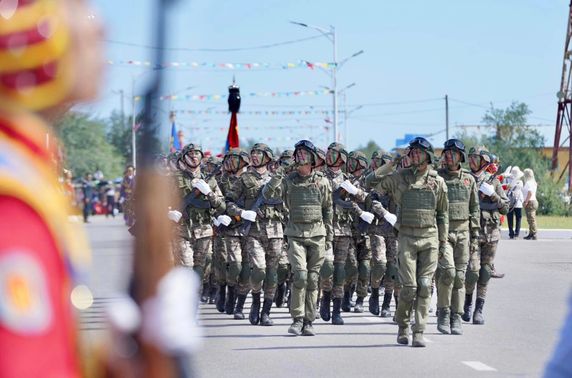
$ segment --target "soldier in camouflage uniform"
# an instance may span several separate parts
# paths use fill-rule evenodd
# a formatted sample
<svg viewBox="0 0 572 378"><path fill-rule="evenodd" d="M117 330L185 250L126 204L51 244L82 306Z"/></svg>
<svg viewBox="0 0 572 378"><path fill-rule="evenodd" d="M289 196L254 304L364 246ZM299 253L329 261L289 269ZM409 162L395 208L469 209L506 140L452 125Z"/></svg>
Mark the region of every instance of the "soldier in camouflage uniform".
<svg viewBox="0 0 572 378"><path fill-rule="evenodd" d="M341 170L346 163L348 155L342 144L333 142L328 148L326 155L326 162L327 166L325 174L333 191L333 250L325 249L325 259L320 272L320 284L322 291L320 306L320 317L325 321L330 321L330 302L333 296L333 311L331 315L332 325L344 325L341 315L342 299L344 298L345 266L348 253L355 251L352 236L352 215L355 211L353 204L348 195L339 185L349 177Z"/></svg>
<svg viewBox="0 0 572 378"><path fill-rule="evenodd" d="M473 296L475 286L477 286L477 295L473 319L473 324L484 324L484 318L482 312L487 291L488 283L491 277L492 269L500 235L500 216L508 213L508 199L498 179L486 171L488 166L494 161L490 153L483 145L471 148L469 155L469 165L479 191L480 221L479 241L471 245L469 262L466 279L466 293L462 319L470 322Z"/></svg>
<svg viewBox="0 0 572 378"><path fill-rule="evenodd" d="M469 255L469 244L478 242L479 224L480 214L478 200L478 193L473 176L467 171L461 168L461 163L465 162L465 145L459 139L450 139L445 142L443 152L444 167L437 172L444 179L448 189L449 209L449 226L448 247L443 255L439 256L438 265L436 273L437 289L437 329L444 334L462 335L461 321L462 305L465 289L465 276Z"/></svg>
<svg viewBox="0 0 572 378"><path fill-rule="evenodd" d="M315 166L313 170L322 172L325 170L326 166L326 152L320 148L316 148L316 157L317 155L316 162L316 168Z"/></svg>
<svg viewBox="0 0 572 378"><path fill-rule="evenodd" d="M181 154L181 159L184 170L177 175L178 187L181 193L183 200L182 210L185 228L185 247L178 251L177 261L183 265L192 266L194 271L203 279L207 256L211 251L211 241L213 234L211 223L213 215L224 212L225 208L224 199L214 177L207 178L201 171L201 162L203 155L201 147L191 143L184 147Z"/></svg>
<svg viewBox="0 0 572 378"><path fill-rule="evenodd" d="M244 226L242 230L245 238L243 248L247 251L251 270L250 281L253 300L249 316L249 320L252 325L272 326L274 321L269 317L276 289L278 261L282 248L283 228L282 230L283 208L281 202L272 202L265 199L262 191L272 176L266 167L273 159L273 152L266 144L258 143L251 148L251 168L238 179L228 196L227 213L232 217L240 217L245 222L250 222L249 231ZM261 298L261 292L264 284L264 301L260 312ZM280 197L280 193L274 193L275 197Z"/></svg>
<svg viewBox="0 0 572 378"><path fill-rule="evenodd" d="M443 179L429 166L434 160L432 145L425 138L417 137L410 142L410 150L408 155L411 161L411 167L392 173L393 163L384 165L372 173L380 180L375 189L390 193L396 201L399 211L396 226L399 230L398 243L398 268L400 281L403 286L400 292L399 301L396 313L396 320L399 326L397 343L407 345L409 341L409 328L411 311L415 311L415 321L412 345L416 347L426 347L423 335L426 326L430 301L431 282L437 266L438 253L444 251L447 246L448 228L448 207L447 188Z"/></svg>
<svg viewBox="0 0 572 378"><path fill-rule="evenodd" d="M397 278L397 240L393 226L375 211L373 211L373 200L378 201L382 207L394 214L396 213L396 207L395 202L388 193L380 193L374 190L376 183L370 180L376 176L363 173L366 177L365 189L372 192L368 198L366 209L371 212L377 215L370 229L370 234L372 250L371 285L372 291L369 301L369 310L372 314L387 317L391 317L390 306L391 300L394 290L394 283ZM370 173L383 165L392 162L392 157L383 150L377 150L372 155L370 169ZM381 312L379 306L379 289L383 281L384 288L384 297L382 305Z"/></svg>
<svg viewBox="0 0 572 378"><path fill-rule="evenodd" d="M215 263L215 273L219 289L216 302L217 310L222 313L226 311L226 302L227 298L226 293L228 283L228 308L229 306L228 315L233 314L236 298L235 293L235 289L240 271L242 258L241 255L241 248L238 249L238 263L236 258L227 252L227 239L235 237L235 238L241 238L237 231L239 224L235 218L234 219L225 215L221 215L215 220L216 232L213 249L213 260ZM234 183L249 163L249 154L239 148L233 148L227 152L224 158L222 170L224 172L219 176L218 183L222 193L226 197L229 193ZM240 245L240 239L237 241Z"/></svg>
<svg viewBox="0 0 572 378"><path fill-rule="evenodd" d="M291 296L290 314L294 321L288 330L289 334L311 336L315 335L312 323L315 318L316 305L318 294L318 282L320 269L323 262L326 249L331 249L333 240L331 187L328 181L321 172L313 172L313 166L316 162L316 149L310 141L302 140L296 144L295 151L296 171L285 177L277 173L269 183L265 196L272 197L280 193L289 212L289 219L284 233L288 238L289 245L288 256L291 266L293 283Z"/></svg>

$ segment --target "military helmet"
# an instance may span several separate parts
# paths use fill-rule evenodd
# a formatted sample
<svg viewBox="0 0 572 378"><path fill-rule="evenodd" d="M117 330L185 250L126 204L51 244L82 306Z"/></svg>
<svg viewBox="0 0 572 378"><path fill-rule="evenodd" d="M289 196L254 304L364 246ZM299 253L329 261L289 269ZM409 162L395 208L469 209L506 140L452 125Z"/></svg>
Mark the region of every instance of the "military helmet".
<svg viewBox="0 0 572 378"><path fill-rule="evenodd" d="M349 172L352 173L356 171L361 168L366 170L367 166L368 168L369 162L366 156L363 152L359 151L352 151L349 155L347 166Z"/></svg>
<svg viewBox="0 0 572 378"><path fill-rule="evenodd" d="M383 149L379 149L379 150L374 151L371 156L371 160L377 159L381 159L382 160L384 164L386 164L392 161L393 159L391 155L384 150Z"/></svg>
<svg viewBox="0 0 572 378"><path fill-rule="evenodd" d="M294 159L296 155L296 151L300 149L303 149L307 151L311 154L312 158L312 165L316 167L317 159L317 149L315 146L311 141L307 140L300 140L295 144L294 157Z"/></svg>
<svg viewBox="0 0 572 378"><path fill-rule="evenodd" d="M261 151L266 155L269 160L272 160L274 156L272 149L267 145L263 143L257 143L253 145L250 152L252 153L253 151L257 150Z"/></svg>
<svg viewBox="0 0 572 378"><path fill-rule="evenodd" d="M218 157L214 156L209 156L205 163L215 165L221 164L222 160Z"/></svg>
<svg viewBox="0 0 572 378"><path fill-rule="evenodd" d="M200 145L192 143L190 143L183 147L183 148L181 152L181 157L183 157L192 151L198 151L201 153L201 157L204 157L203 150L202 152L202 148Z"/></svg>
<svg viewBox="0 0 572 378"><path fill-rule="evenodd" d="M461 156L461 162L465 162L466 160L466 152L465 145L461 140L452 138L454 139L452 139L447 140L444 144L443 153L443 155L445 151L452 150L459 152Z"/></svg>
<svg viewBox="0 0 572 378"><path fill-rule="evenodd" d="M294 151L292 150L285 150L280 154L279 158L282 159L292 159L294 154Z"/></svg>
<svg viewBox="0 0 572 378"><path fill-rule="evenodd" d="M244 165L249 165L250 163L250 154L249 154L244 150L240 148L231 148L226 154L223 160L223 162L230 156L237 156L246 164Z"/></svg>
<svg viewBox="0 0 572 378"><path fill-rule="evenodd" d="M316 149L316 157L317 155L316 167L318 167L323 166L326 162L326 153L323 149L317 148Z"/></svg>
<svg viewBox="0 0 572 378"><path fill-rule="evenodd" d="M326 153L326 155L332 151L337 152L335 156L334 163L341 157L343 163L346 164L347 162L348 154L345 148L342 144L337 142L333 142L328 146L328 150Z"/></svg>
<svg viewBox="0 0 572 378"><path fill-rule="evenodd" d="M426 152L429 157L429 162L431 163L435 162L434 151L432 144L426 139L423 137L416 137L409 142L409 149L418 148Z"/></svg>
<svg viewBox="0 0 572 378"><path fill-rule="evenodd" d="M473 155L477 155L479 156L488 163L494 162L493 161L493 157L492 155L485 146L473 146L469 151L469 156Z"/></svg>

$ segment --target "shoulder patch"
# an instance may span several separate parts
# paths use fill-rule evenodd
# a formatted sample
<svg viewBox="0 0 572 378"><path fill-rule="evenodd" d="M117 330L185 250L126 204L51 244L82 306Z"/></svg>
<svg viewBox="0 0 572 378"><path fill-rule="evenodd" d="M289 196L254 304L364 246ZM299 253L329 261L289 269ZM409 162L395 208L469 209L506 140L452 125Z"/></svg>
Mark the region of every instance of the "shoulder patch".
<svg viewBox="0 0 572 378"><path fill-rule="evenodd" d="M32 255L23 251L12 251L0 257L0 324L16 333L23 334L36 334L44 332L50 325L53 317L51 305L47 289L47 278L45 272L37 259Z"/></svg>

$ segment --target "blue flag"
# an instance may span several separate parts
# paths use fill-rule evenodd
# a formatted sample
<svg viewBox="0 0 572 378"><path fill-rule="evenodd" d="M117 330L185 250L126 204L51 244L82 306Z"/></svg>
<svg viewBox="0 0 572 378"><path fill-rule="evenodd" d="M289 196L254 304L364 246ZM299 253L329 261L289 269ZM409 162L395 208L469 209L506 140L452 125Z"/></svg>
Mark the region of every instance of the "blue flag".
<svg viewBox="0 0 572 378"><path fill-rule="evenodd" d="M169 148L170 152L180 151L181 149L181 144L177 134L176 126L175 122L172 122L171 132Z"/></svg>

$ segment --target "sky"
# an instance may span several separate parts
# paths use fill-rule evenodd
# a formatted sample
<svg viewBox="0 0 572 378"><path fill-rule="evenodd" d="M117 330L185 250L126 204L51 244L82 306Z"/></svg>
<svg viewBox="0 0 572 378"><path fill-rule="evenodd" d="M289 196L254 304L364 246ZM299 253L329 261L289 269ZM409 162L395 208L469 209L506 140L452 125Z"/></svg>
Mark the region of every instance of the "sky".
<svg viewBox="0 0 572 378"><path fill-rule="evenodd" d="M177 110L177 125L184 133L184 141L202 144L205 149L220 151L225 143L230 117L227 113L226 92L234 77L242 92L241 113L238 117L240 138L264 142L277 149L291 148L300 139L309 139L322 148L334 140L332 95L326 91L333 86L330 72L317 68L282 69L283 64L304 62L333 62L333 43L314 29L289 23L296 21L328 29L335 26L338 63L360 50L365 52L348 60L338 71L338 138L349 150L364 146L371 139L384 149L392 149L405 134L426 135L435 146L441 146L445 140L445 94L449 97L449 134L451 138L461 131L463 125L479 125L489 107L506 108L514 101L525 102L531 109L530 124L537 125L548 146L553 143L557 105L556 94L560 87L564 42L569 9L567 0L502 0L460 1L448 0L370 1L180 0L170 13L166 62L191 63L268 63L268 69L166 68L163 95L176 94L180 96L223 94L223 99L201 101L181 100L161 102L166 139L169 131L168 111ZM115 64L108 64L105 83L100 100L80 108L96 117L104 117L121 108L120 90L124 93L124 110L129 115L132 110L132 93L141 95L150 76L148 69L123 62L152 60L153 28L154 0L92 0L106 26L106 58ZM492 132L484 128L466 128L471 134ZM302 91L320 91L318 95L292 95ZM287 91L289 96L262 96Z"/></svg>

